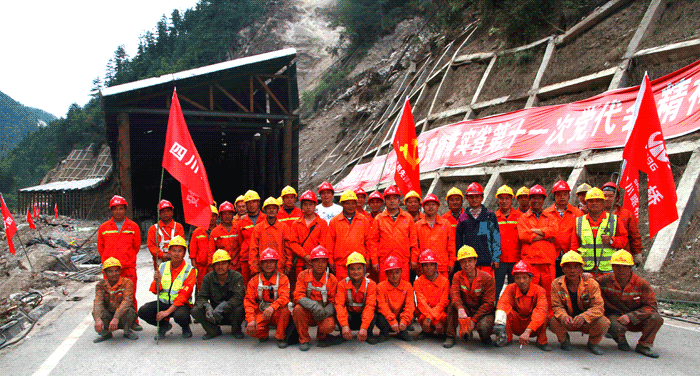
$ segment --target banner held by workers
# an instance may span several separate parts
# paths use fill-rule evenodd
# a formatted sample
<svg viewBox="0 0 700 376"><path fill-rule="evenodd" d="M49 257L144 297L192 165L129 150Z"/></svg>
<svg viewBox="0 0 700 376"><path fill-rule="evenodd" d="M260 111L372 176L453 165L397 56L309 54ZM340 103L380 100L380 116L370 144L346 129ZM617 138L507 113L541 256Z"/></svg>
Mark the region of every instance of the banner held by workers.
<svg viewBox="0 0 700 376"><path fill-rule="evenodd" d="M401 112L399 120L393 140L393 147L397 157L395 166L394 181L404 195L411 191L414 191L421 195L418 145L415 128L415 124L409 101L407 98Z"/></svg>

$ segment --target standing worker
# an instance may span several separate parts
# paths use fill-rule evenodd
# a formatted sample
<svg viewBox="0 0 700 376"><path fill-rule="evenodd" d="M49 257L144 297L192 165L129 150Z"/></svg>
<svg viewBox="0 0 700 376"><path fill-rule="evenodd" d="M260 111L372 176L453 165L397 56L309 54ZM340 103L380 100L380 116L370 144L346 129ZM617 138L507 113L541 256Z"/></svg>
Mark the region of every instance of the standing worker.
<svg viewBox="0 0 700 376"><path fill-rule="evenodd" d="M633 257L635 265L641 266L642 262L642 254L643 246L637 218L627 209L617 204L622 197L616 184L612 182L607 182L602 188L605 198L604 211L609 212L614 209L613 214L615 214L622 225L627 230L628 236L628 242L624 249L628 251ZM618 193L616 202L616 190Z"/></svg>
<svg viewBox="0 0 700 376"><path fill-rule="evenodd" d="M370 217L370 213L365 210L364 207L366 203L368 195L367 194L363 188L359 187L354 190L354 192L358 198L357 203L357 212L369 218Z"/></svg>
<svg viewBox="0 0 700 376"><path fill-rule="evenodd" d="M518 236L517 225L517 220L523 213L517 209L512 208L512 202L514 197L512 189L506 185L499 187L496 193L499 208L495 213L498 222L501 239L501 257L499 267L495 270L496 296L498 297L501 292L507 276L509 284L514 282L514 277L512 273L512 269L517 262L521 260L521 244Z"/></svg>
<svg viewBox="0 0 700 376"><path fill-rule="evenodd" d="M265 221L265 215L260 215L260 198L257 192L248 189L244 196L245 203L247 212L241 219L238 224L240 233L241 243L240 259L241 273L246 283L250 280L251 276L250 263L249 257L250 251L250 243L253 231L256 224L261 223Z"/></svg>
<svg viewBox="0 0 700 376"><path fill-rule="evenodd" d="M397 333L397 338L409 342L413 340L408 332L408 328L414 318L415 310L414 291L412 285L402 277L404 265L397 255L389 255L383 263L382 275L386 275L386 279L378 284L377 289L377 300L376 323L380 331L380 335L376 342L383 342L387 340L391 332Z"/></svg>
<svg viewBox="0 0 700 376"><path fill-rule="evenodd" d="M338 205L333 202L334 193L334 189L332 185L328 182L324 181L319 187L318 191L321 199L321 204L317 205L315 210L317 214L329 224L330 220L342 212L342 207Z"/></svg>
<svg viewBox="0 0 700 376"><path fill-rule="evenodd" d="M235 222L239 222L247 213L247 206L245 200L245 196L243 195L239 195L236 199L234 203L234 206L236 210L236 215L234 216L234 220Z"/></svg>
<svg viewBox="0 0 700 376"><path fill-rule="evenodd" d="M347 277L347 258L354 252L358 252L367 260L370 256L370 246L371 224L372 219L356 213L356 208L357 198L354 192L347 190L341 195L340 200L343 208L342 212L331 220L328 231L328 251L330 255L331 268L335 271L336 278L343 279Z"/></svg>
<svg viewBox="0 0 700 376"><path fill-rule="evenodd" d="M290 232L289 227L278 220L279 203L277 199L270 197L264 201L262 209L265 214L265 220L255 226L251 237L249 259L250 269L252 273L259 273L259 259L261 251L267 248L278 250L280 271L287 275L291 273L292 259L291 255Z"/></svg>
<svg viewBox="0 0 700 376"><path fill-rule="evenodd" d="M140 229L137 224L125 216L127 204L126 200L122 196L114 195L110 201L110 210L112 215L111 219L101 224L98 230L98 234L97 247L103 264L108 258L113 257L119 261L121 265L121 276L130 279L133 283L133 306L136 311L138 307L135 294L137 287L136 258L140 248L141 240L141 236ZM131 328L135 331L141 331L142 329L137 320Z"/></svg>
<svg viewBox="0 0 700 376"><path fill-rule="evenodd" d="M528 188L524 186L517 190L515 197L519 205L517 209L523 213L525 213L529 210L530 204L529 192L529 188Z"/></svg>
<svg viewBox="0 0 700 376"><path fill-rule="evenodd" d="M315 247L321 245L326 248L330 248L329 225L316 214L314 209L317 204L317 197L312 191L308 190L302 194L300 199L301 203L302 217L291 223L290 236L290 245L292 252L292 273L289 274L291 286L295 286L297 277L301 271L309 267L311 259L310 254Z"/></svg>
<svg viewBox="0 0 700 376"><path fill-rule="evenodd" d="M369 195L368 199L368 203L370 207L370 212L371 218L369 216L368 219L374 219L378 214L382 212L382 208L384 200L382 193L378 191L374 191Z"/></svg>
<svg viewBox="0 0 700 376"><path fill-rule="evenodd" d="M448 208L448 212L443 214L443 218L447 220L451 225L454 231L455 230L459 220L460 216L464 213L464 209L462 208L464 200L464 196L461 190L455 187L453 187L447 192L446 197ZM456 249L455 252L456 255Z"/></svg>
<svg viewBox="0 0 700 376"><path fill-rule="evenodd" d="M419 260L421 267L421 274L415 281L413 285L416 297L417 305L416 315L421 326L422 330L422 334L444 335L446 330L447 313L446 313L449 303L449 297L450 285L449 280L445 276L438 274L437 270L438 266L438 259L436 253L429 249L421 253Z"/></svg>
<svg viewBox="0 0 700 376"><path fill-rule="evenodd" d="M421 206L421 198L419 194L414 191L409 191L404 198L404 204L406 208L407 213L414 219L414 223L425 217L425 215L420 212Z"/></svg>
<svg viewBox="0 0 700 376"><path fill-rule="evenodd" d="M197 269L197 288L201 287L202 280L208 272L208 267L211 263L209 245L209 239L212 232L217 225L218 213L216 206L210 205L211 214L210 221L208 228L198 227L192 234L190 240L189 255L191 260L191 264Z"/></svg>
<svg viewBox="0 0 700 376"><path fill-rule="evenodd" d="M576 218L584 214L579 209L569 203L571 189L566 181L558 180L553 186L552 190L555 201L553 205L543 211L558 217L558 227L556 232L554 245L556 250L557 258L555 262L555 277L564 275L559 264L563 254L567 252L570 248L571 237L574 231Z"/></svg>
<svg viewBox="0 0 700 376"><path fill-rule="evenodd" d="M136 318L136 312L133 306L133 282L126 278L121 277L121 263L115 258L110 256L104 263L102 268L105 277L96 284L93 310L94 328L99 335L93 342L97 343L113 338L112 332L122 328L124 332L124 337L133 340L139 339L137 335L131 331Z"/></svg>
<svg viewBox="0 0 700 376"><path fill-rule="evenodd" d="M212 259L213 271L205 276L201 287L197 291L195 305L192 309L191 314L194 319L201 324L206 333L202 339L207 340L223 334L219 325L232 325L232 335L239 340L245 337L241 329L244 313L243 300L245 292L241 273L230 268L230 254L224 250L217 250L214 254Z"/></svg>
<svg viewBox="0 0 700 376"><path fill-rule="evenodd" d="M375 324L375 312L377 301L377 284L366 276L367 271L365 258L360 253L354 252L347 259L348 277L338 280L335 307L338 324L341 329L342 337L346 340L352 340L352 330L358 330L357 339L361 342L366 341L372 345L378 343L378 338L372 334Z"/></svg>
<svg viewBox="0 0 700 376"><path fill-rule="evenodd" d="M589 213L588 212L587 206L585 200L586 195L588 191L593 188L588 184L586 183L582 183L577 189L576 193L578 200L578 208L585 214Z"/></svg>
<svg viewBox="0 0 700 376"><path fill-rule="evenodd" d="M469 209L462 214L459 218L456 230L456 247L460 248L464 245L468 245L475 249L478 256L477 265L477 269L482 270L493 276L495 271L499 267L501 252L501 242L498 221L495 214L482 205L483 199L483 188L479 183L473 182L468 187L466 192Z"/></svg>
<svg viewBox="0 0 700 376"><path fill-rule="evenodd" d="M233 221L235 210L233 205L229 202L225 201L220 206L218 211L222 222L212 230L209 241L208 268L208 272L213 270L211 260L216 250L222 249L228 252L231 259L230 263L230 267L235 270L241 272L241 240L239 228L237 223Z"/></svg>
<svg viewBox="0 0 700 376"><path fill-rule="evenodd" d="M168 249L168 244L171 239L177 235L184 237L184 230L183 226L172 219L174 208L172 204L167 200L161 200L157 206L160 219L158 223L153 225L149 228L147 240L147 245L153 257L153 261L154 269L157 268L158 264L170 260L170 255L167 253ZM156 240L156 232L158 233Z"/></svg>
<svg viewBox="0 0 700 376"><path fill-rule="evenodd" d="M280 222L289 226L295 221L303 216L302 211L297 207L295 205L297 198L297 193L295 189L290 186L286 186L281 190L282 205L278 213L278 219Z"/></svg>
<svg viewBox="0 0 700 376"><path fill-rule="evenodd" d="M429 248L436 254L437 260L437 272L444 277L449 277L454 267L456 254L455 249L455 240L454 236L455 232L449 222L437 214L440 203L437 197L433 194L428 194L423 201L423 205L425 217L416 223L417 241L418 246L412 256L412 268L417 268L420 254Z"/></svg>

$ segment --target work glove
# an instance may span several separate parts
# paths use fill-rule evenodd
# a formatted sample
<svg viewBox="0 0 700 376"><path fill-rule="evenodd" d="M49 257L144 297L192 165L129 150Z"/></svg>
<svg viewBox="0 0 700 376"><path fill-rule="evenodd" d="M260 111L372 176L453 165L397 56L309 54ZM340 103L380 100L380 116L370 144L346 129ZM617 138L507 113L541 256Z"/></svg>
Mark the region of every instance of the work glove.
<svg viewBox="0 0 700 376"><path fill-rule="evenodd" d="M505 329L505 325L499 324L495 324L493 330L494 334L498 335L497 336L501 333L505 333L506 327Z"/></svg>
<svg viewBox="0 0 700 376"><path fill-rule="evenodd" d="M633 257L634 263L638 268L641 267L643 260L642 254L640 253L636 254L634 254Z"/></svg>
<svg viewBox="0 0 700 376"><path fill-rule="evenodd" d="M232 306L227 302L229 301L222 301L214 310L214 314L219 316L220 317L228 316L233 310Z"/></svg>
<svg viewBox="0 0 700 376"><path fill-rule="evenodd" d="M320 303L311 299L304 297L299 300L299 305L300 305L311 313L312 317L317 321L322 321L325 317L325 312L324 307L322 307Z"/></svg>
<svg viewBox="0 0 700 376"><path fill-rule="evenodd" d="M205 318L208 322L212 323L216 323L216 319L214 315L214 311L212 307L209 303L205 303L203 307L204 307L205 311Z"/></svg>

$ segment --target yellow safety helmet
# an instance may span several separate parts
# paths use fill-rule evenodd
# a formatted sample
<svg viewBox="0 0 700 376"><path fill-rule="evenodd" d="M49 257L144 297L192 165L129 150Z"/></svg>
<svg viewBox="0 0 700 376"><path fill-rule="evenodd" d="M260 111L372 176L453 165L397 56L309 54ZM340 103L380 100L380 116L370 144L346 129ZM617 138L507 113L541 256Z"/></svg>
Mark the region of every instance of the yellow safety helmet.
<svg viewBox="0 0 700 376"><path fill-rule="evenodd" d="M587 192L585 198L586 201L590 199L599 199L604 200L605 198L603 191L596 187L594 187Z"/></svg>
<svg viewBox="0 0 700 376"><path fill-rule="evenodd" d="M358 200L357 196L353 190L349 189L346 189L342 194L339 201L342 203L342 202L350 200Z"/></svg>
<svg viewBox="0 0 700 376"><path fill-rule="evenodd" d="M168 245L169 248L173 246L181 246L185 248L186 251L187 249L187 244L185 240L182 236L178 235L171 239Z"/></svg>
<svg viewBox="0 0 700 376"><path fill-rule="evenodd" d="M217 206L211 205L210 204L210 209L212 213L217 215L217 217L219 213L217 208L215 207Z"/></svg>
<svg viewBox="0 0 700 376"><path fill-rule="evenodd" d="M270 197L266 199L263 204L262 207L263 211L268 205L275 205L279 207L280 205L277 199L273 197Z"/></svg>
<svg viewBox="0 0 700 376"><path fill-rule="evenodd" d="M514 196L513 190L507 185L501 185L503 186L499 187L497 191L495 196L497 197L502 194L507 194L513 196Z"/></svg>
<svg viewBox="0 0 700 376"><path fill-rule="evenodd" d="M469 257L477 258L478 256L474 248L470 246L466 245L463 245L459 250L457 255L457 259L458 261L465 258L471 258Z"/></svg>
<svg viewBox="0 0 700 376"><path fill-rule="evenodd" d="M588 184L586 183L582 183L577 189L576 192L577 195L583 193L585 194L586 193L593 188Z"/></svg>
<svg viewBox="0 0 700 376"><path fill-rule="evenodd" d="M110 267L114 267L116 266L120 268L122 267L122 266L119 260L114 257L109 257L103 264L102 270L105 270Z"/></svg>
<svg viewBox="0 0 700 376"><path fill-rule="evenodd" d="M620 265L633 266L634 264L633 258L631 254L627 251L623 249L621 249L612 254L610 263L613 265Z"/></svg>
<svg viewBox="0 0 700 376"><path fill-rule="evenodd" d="M346 262L346 266L357 263L365 264L366 266L366 261L363 255L357 252L352 252L348 257Z"/></svg>
<svg viewBox="0 0 700 376"><path fill-rule="evenodd" d="M255 200L259 200L261 199L257 192L252 190L248 190L245 194L244 197L244 201L246 202Z"/></svg>
<svg viewBox="0 0 700 376"><path fill-rule="evenodd" d="M569 251L563 255L560 264L562 267L565 263L569 263L571 262L575 263L584 264L582 257L579 252L575 251Z"/></svg>
<svg viewBox="0 0 700 376"><path fill-rule="evenodd" d="M232 259L231 258L228 252L222 249L217 249L213 255L212 260L212 264L214 264L218 262L226 261L230 261Z"/></svg>
<svg viewBox="0 0 700 376"><path fill-rule="evenodd" d="M297 193L295 189L292 187L288 185L283 188L281 192L281 197L283 197L290 194L295 196L296 197L297 197Z"/></svg>
<svg viewBox="0 0 700 376"><path fill-rule="evenodd" d="M522 195L529 195L529 188L528 188L524 186L520 188L517 191L515 196L516 198Z"/></svg>
<svg viewBox="0 0 700 376"><path fill-rule="evenodd" d="M461 190L456 187L452 187L447 193L446 195L446 199L453 195L457 195L464 199L464 196Z"/></svg>
<svg viewBox="0 0 700 376"><path fill-rule="evenodd" d="M281 207L283 204L283 200L281 196L277 198L278 207L279 206Z"/></svg>
<svg viewBox="0 0 700 376"><path fill-rule="evenodd" d="M416 192L412 190L409 192L408 192L404 198L404 206L406 203L407 199L413 197L418 199L420 204L421 198L421 196Z"/></svg>
<svg viewBox="0 0 700 376"><path fill-rule="evenodd" d="M234 205L237 205L237 203L242 201L245 202L245 196L243 195L239 195L234 202Z"/></svg>

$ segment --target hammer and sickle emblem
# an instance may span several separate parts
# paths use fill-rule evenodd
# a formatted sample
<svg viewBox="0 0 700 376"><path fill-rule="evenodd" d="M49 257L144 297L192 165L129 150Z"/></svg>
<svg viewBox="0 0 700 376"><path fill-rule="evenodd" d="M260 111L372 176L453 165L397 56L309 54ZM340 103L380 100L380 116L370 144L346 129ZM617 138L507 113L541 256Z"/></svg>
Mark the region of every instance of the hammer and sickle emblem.
<svg viewBox="0 0 700 376"><path fill-rule="evenodd" d="M409 163L414 170L419 163L417 147L417 140L415 139L411 141L412 150L409 150L409 144L407 143L399 147L399 149L403 154L404 157Z"/></svg>

